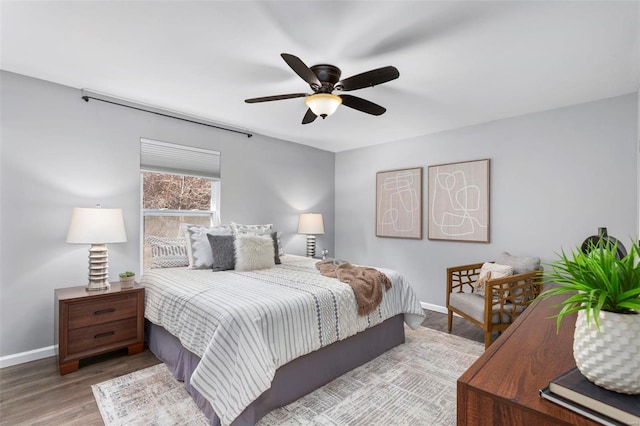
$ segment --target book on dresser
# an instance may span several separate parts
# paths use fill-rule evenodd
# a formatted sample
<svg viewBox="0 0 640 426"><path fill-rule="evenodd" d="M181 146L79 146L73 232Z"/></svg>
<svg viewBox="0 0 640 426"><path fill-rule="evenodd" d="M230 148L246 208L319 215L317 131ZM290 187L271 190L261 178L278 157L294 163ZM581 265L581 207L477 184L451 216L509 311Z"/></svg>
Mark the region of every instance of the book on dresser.
<svg viewBox="0 0 640 426"><path fill-rule="evenodd" d="M606 425L640 425L640 395L627 395L608 390L594 384L584 377L576 367L551 380L548 386L540 391L540 396L600 423Z"/></svg>

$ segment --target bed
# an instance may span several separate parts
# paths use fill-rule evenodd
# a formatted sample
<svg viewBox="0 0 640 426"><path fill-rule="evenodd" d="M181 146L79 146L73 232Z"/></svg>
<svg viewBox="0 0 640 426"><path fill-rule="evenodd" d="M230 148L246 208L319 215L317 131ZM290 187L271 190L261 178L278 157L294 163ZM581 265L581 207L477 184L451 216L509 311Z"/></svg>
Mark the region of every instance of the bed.
<svg viewBox="0 0 640 426"><path fill-rule="evenodd" d="M152 352L169 367L177 379L185 381L185 386L212 425L252 425L271 410L289 403L404 341L404 323L415 329L424 320L420 303L405 279L395 271L377 268L388 276L393 286L385 292L381 305L368 315L358 316L352 288L336 279L322 276L315 266L316 260L298 256L282 256L282 263L272 268L241 272L232 270L220 272L182 268L152 269L144 273L140 281L146 289L145 315L147 343Z"/></svg>

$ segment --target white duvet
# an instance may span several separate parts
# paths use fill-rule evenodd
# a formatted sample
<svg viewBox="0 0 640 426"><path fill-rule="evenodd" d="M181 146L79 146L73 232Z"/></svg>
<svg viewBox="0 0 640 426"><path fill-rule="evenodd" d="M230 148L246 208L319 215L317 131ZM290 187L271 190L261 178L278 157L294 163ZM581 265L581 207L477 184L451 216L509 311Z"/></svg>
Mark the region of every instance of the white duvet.
<svg viewBox="0 0 640 426"><path fill-rule="evenodd" d="M210 403L224 426L230 424L249 404L270 387L277 368L296 358L353 335L398 314L404 314L405 322L412 328L418 327L424 318L420 304L409 284L395 271L377 268L388 276L392 283L391 289L386 292L379 307L367 316L358 316L354 294L349 286L335 279L322 276L315 267L317 260L296 256L282 256L282 264L273 268L248 272L199 270L183 268L152 269L144 273L140 281L146 289L145 315L148 320L164 328L179 339L184 347L200 357L201 361L192 376L191 383Z"/></svg>

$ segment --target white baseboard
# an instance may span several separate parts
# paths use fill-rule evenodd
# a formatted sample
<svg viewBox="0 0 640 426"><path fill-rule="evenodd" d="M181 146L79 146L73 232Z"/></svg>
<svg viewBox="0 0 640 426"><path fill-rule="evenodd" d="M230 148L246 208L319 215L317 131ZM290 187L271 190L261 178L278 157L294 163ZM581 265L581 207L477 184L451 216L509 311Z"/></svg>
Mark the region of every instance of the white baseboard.
<svg viewBox="0 0 640 426"><path fill-rule="evenodd" d="M444 314L447 314L448 312L447 308L442 306L432 304L424 302L420 302L422 308L428 310ZM461 317L456 313L454 311L453 315L456 317Z"/></svg>
<svg viewBox="0 0 640 426"><path fill-rule="evenodd" d="M428 310L445 314L449 311L445 307L424 302L420 302L422 308Z"/></svg>
<svg viewBox="0 0 640 426"><path fill-rule="evenodd" d="M36 349L20 353L0 357L0 368L10 367L11 366L28 362L50 357L56 355L57 344L52 346Z"/></svg>

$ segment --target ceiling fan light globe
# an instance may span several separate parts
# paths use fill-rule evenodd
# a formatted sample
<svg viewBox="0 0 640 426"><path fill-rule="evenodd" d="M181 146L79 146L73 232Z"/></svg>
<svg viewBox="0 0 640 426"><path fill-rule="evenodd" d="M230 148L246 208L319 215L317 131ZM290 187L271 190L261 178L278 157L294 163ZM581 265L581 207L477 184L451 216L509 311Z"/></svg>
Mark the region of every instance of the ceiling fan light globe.
<svg viewBox="0 0 640 426"><path fill-rule="evenodd" d="M341 103L342 103L342 99L338 96L331 94L325 93L321 93L308 96L305 100L306 105L310 108L315 115L324 118L333 114Z"/></svg>

